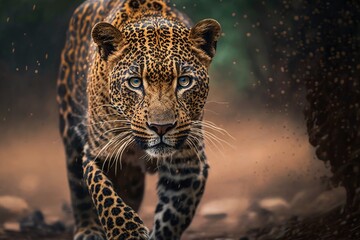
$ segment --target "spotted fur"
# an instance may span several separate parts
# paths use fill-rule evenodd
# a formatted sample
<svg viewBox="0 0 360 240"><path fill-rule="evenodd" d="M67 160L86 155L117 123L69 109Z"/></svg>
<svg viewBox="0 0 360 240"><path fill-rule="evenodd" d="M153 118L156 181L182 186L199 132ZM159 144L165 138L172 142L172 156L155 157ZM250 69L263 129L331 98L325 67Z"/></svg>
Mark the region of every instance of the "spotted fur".
<svg viewBox="0 0 360 240"><path fill-rule="evenodd" d="M202 129L203 108L208 94L208 68L215 53L217 41L220 35L220 26L215 20L209 19L204 20L191 27L191 22L184 14L170 7L163 0L87 0L75 12L70 23L65 47L63 51L58 82L58 99L60 115L60 129L66 151L69 182L76 226L74 240L105 239L179 239L191 222L204 190L208 171L204 148ZM157 172L159 176L157 188L159 199L155 212L155 220L153 229L150 233L137 213L143 197L145 172Z"/></svg>

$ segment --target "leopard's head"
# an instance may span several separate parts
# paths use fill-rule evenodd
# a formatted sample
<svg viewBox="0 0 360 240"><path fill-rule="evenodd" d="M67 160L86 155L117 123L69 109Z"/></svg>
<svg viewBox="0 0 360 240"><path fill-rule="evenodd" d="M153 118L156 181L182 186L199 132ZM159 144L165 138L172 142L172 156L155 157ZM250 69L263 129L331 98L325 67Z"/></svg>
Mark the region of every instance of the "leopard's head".
<svg viewBox="0 0 360 240"><path fill-rule="evenodd" d="M215 54L217 41L220 35L221 29L217 21L210 19L202 20L190 29L176 20L164 18L160 16L150 16L127 23L119 29L108 23L102 22L94 26L92 33L93 40L98 46L100 56L107 64L109 75L109 93L111 105L130 122L132 136L138 144L142 148L151 156L169 156L186 144L196 141L196 132L189 136L190 132L197 123L202 120L203 110L209 91L209 80L208 69L211 61Z"/></svg>

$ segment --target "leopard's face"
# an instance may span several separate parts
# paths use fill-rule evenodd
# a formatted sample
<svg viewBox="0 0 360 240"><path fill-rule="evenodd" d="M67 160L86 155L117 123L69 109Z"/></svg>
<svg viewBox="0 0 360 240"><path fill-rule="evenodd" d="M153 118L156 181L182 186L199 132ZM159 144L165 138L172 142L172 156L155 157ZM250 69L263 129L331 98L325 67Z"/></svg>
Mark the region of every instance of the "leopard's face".
<svg viewBox="0 0 360 240"><path fill-rule="evenodd" d="M142 60L138 61L135 59L126 65L120 60L114 68L111 73L110 95L112 104L131 122L131 127L133 135L137 143L151 155L167 155L180 148L186 140L194 122L200 120L205 102L208 94L208 76L206 68L200 65L194 65L195 60L183 58L171 57L167 59L162 59L155 56L148 55Z"/></svg>
<svg viewBox="0 0 360 240"><path fill-rule="evenodd" d="M131 131L134 139L150 156L169 156L186 144L191 145L196 141L196 131L189 135L192 129L196 129L202 117L204 107L209 89L208 67L214 52L220 29L217 22L210 20L199 31L207 29L204 39L197 39L193 29L189 29L182 24L171 20L157 17L152 17L129 23L121 30L114 29L120 38L118 43L121 47L115 47L107 59L109 70L109 88L110 100L115 109L130 122Z"/></svg>

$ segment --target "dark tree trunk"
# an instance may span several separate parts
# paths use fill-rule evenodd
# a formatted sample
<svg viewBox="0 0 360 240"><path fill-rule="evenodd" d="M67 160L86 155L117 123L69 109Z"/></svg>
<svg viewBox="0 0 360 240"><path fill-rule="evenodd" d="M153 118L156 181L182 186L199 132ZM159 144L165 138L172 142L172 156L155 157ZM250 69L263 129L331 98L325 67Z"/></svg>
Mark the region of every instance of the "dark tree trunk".
<svg viewBox="0 0 360 240"><path fill-rule="evenodd" d="M316 148L316 154L319 159L330 164L333 175L333 182L337 185L344 186L347 192L347 206L351 208L358 206L356 196L356 192L360 185L360 86L359 78L360 74L359 47L360 43L359 38L360 5L358 0L340 1L303 0L300 18L299 32L301 37L298 42L299 51L304 52L299 63L303 62L298 74L302 74L306 88L307 107L305 113L310 143Z"/></svg>

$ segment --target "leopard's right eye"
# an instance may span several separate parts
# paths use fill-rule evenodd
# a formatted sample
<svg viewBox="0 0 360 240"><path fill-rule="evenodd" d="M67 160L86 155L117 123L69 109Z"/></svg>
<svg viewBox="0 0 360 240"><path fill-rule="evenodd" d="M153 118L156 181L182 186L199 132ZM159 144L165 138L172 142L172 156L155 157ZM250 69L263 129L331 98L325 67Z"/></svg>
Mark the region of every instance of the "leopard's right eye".
<svg viewBox="0 0 360 240"><path fill-rule="evenodd" d="M130 86L131 87L135 89L137 89L141 87L142 85L142 81L141 79L136 77L133 77L129 79L128 82Z"/></svg>

